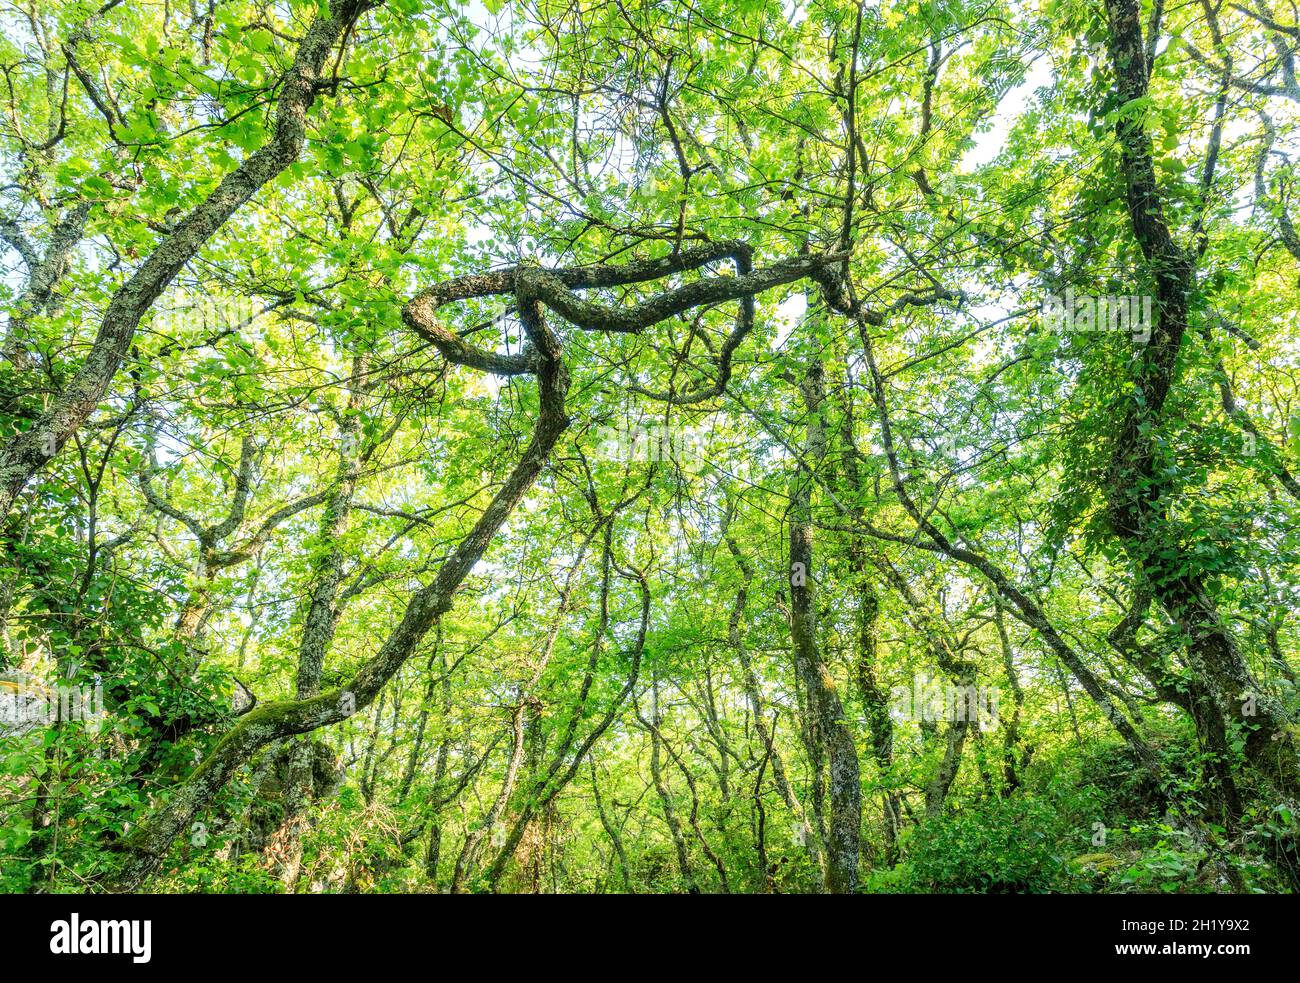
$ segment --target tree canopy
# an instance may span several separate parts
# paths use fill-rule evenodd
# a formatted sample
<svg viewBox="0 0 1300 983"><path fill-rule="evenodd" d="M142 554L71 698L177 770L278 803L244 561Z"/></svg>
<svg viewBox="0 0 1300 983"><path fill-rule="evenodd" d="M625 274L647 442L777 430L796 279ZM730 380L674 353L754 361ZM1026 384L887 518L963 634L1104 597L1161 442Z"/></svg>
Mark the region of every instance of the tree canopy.
<svg viewBox="0 0 1300 983"><path fill-rule="evenodd" d="M219 892L1289 892L1300 890L1297 655L1300 588L1300 237L1293 226L1300 133L1296 11L1272 0L927 0L921 3L745 0L280 0L5 0L0 5L0 305L0 890Z"/></svg>

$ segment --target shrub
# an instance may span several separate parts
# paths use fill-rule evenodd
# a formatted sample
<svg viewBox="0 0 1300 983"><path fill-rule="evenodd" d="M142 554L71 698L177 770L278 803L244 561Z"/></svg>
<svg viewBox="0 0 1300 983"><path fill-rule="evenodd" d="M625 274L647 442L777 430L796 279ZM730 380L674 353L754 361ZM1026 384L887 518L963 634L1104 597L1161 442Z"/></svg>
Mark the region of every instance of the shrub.
<svg viewBox="0 0 1300 983"><path fill-rule="evenodd" d="M1066 834L1059 816L1048 804L1036 799L1013 798L980 802L924 824L911 840L908 860L899 887L907 891L932 893L1040 893L1071 890L1075 885L1063 843Z"/></svg>

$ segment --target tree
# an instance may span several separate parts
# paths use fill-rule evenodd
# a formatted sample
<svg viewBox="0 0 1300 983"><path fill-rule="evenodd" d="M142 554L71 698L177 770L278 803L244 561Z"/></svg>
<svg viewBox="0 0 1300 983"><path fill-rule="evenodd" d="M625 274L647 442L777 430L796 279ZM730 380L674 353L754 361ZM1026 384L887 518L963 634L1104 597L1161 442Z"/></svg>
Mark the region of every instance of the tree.
<svg viewBox="0 0 1300 983"><path fill-rule="evenodd" d="M65 2L4 8L0 216L5 321L0 372L0 696L38 704L49 686L102 694L92 714L0 730L0 845L5 890L708 892L1295 890L1297 533L1293 185L1294 28L1270 6L1061 0L1031 12L993 0L878 7L852 2L481 4L420 0L163 5Z"/></svg>

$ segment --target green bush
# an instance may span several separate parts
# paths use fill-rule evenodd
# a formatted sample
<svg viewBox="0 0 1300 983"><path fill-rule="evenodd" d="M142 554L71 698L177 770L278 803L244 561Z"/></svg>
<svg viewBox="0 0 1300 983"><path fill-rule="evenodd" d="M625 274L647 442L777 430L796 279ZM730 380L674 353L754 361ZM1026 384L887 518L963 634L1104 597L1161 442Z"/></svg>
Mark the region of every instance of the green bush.
<svg viewBox="0 0 1300 983"><path fill-rule="evenodd" d="M1042 800L1015 798L978 803L925 823L912 837L907 861L903 866L897 889L921 893L1040 893L1078 889L1063 845L1068 835L1058 814Z"/></svg>

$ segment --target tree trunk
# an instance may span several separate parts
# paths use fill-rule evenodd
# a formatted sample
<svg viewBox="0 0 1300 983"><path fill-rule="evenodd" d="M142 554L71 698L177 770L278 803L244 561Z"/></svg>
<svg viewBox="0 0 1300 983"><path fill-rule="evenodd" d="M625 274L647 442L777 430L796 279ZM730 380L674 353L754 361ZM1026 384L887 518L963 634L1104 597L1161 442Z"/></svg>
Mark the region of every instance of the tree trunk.
<svg viewBox="0 0 1300 983"><path fill-rule="evenodd" d="M792 483L789 546L791 593L791 633L796 668L806 694L811 744L824 754L828 768L831 811L827 837L825 889L830 893L853 893L857 890L860 841L861 807L860 773L856 750L835 683L818 645L811 500L813 481L811 470L825 455L826 439L821 414L824 397L824 372L819 359L812 356L800 386L807 418L804 452Z"/></svg>

